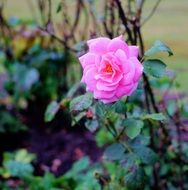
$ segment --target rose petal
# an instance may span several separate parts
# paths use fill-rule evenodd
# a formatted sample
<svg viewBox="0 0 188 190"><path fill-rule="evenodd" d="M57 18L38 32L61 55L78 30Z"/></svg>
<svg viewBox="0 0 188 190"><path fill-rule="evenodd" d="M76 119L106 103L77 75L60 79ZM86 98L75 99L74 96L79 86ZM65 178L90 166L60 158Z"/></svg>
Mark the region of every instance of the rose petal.
<svg viewBox="0 0 188 190"><path fill-rule="evenodd" d="M119 98L115 96L109 99L101 99L101 100L104 104L116 102Z"/></svg>
<svg viewBox="0 0 188 190"><path fill-rule="evenodd" d="M109 92L100 90L95 90L94 93L94 98L99 99L107 98L107 99L111 98L115 95L116 91L107 91Z"/></svg>
<svg viewBox="0 0 188 190"><path fill-rule="evenodd" d="M114 86L112 83L108 83L110 84L108 87L104 81L99 80L98 82L97 80L96 87L97 90L111 91L115 90L117 88L118 84L114 84Z"/></svg>
<svg viewBox="0 0 188 190"><path fill-rule="evenodd" d="M131 63L135 65L135 69L134 82L137 82L140 78L143 72L143 65L139 62L137 58L133 57L132 57L129 59Z"/></svg>
<svg viewBox="0 0 188 190"><path fill-rule="evenodd" d="M117 72L115 70L113 74L109 74L109 75L105 73L99 74L95 76L95 79L98 79L98 83L99 82L106 86L112 86L116 85L122 80L123 76L124 75L120 72Z"/></svg>
<svg viewBox="0 0 188 190"><path fill-rule="evenodd" d="M129 46L129 56L132 57L138 57L139 53L139 47L137 46Z"/></svg>
<svg viewBox="0 0 188 190"><path fill-rule="evenodd" d="M87 42L89 47L89 52L83 56L79 58L81 64L83 68L83 73L82 82L86 83L86 90L94 93L94 97L100 100L105 103L111 103L116 101L123 96L128 96L132 94L138 86L138 82L143 72L143 67L137 58L138 56L138 46L128 46L123 40L123 35L118 37L111 40L103 37L90 40Z"/></svg>
<svg viewBox="0 0 188 190"><path fill-rule="evenodd" d="M128 61L127 56L123 50L120 49L115 52L115 56L119 59L119 62L121 62L123 72L126 73L128 73L130 70L130 63Z"/></svg>
<svg viewBox="0 0 188 190"><path fill-rule="evenodd" d="M103 37L99 37L101 38L94 39L87 41L87 43L89 47L89 52L93 53L102 54L106 53L107 51L107 47L109 43L111 40L107 38Z"/></svg>
<svg viewBox="0 0 188 190"><path fill-rule="evenodd" d="M129 49L127 44L119 37L112 39L108 45L108 46L107 50L111 52L115 52L120 49L124 51L127 56L129 56Z"/></svg>
<svg viewBox="0 0 188 190"><path fill-rule="evenodd" d="M130 69L128 73L124 74L122 80L120 82L121 85L128 85L134 82L135 72L136 69L135 68L134 62L133 64L130 60L128 60L129 64L129 69Z"/></svg>
<svg viewBox="0 0 188 190"><path fill-rule="evenodd" d="M134 85L130 92L127 94L129 96L137 89L138 83L134 83Z"/></svg>
<svg viewBox="0 0 188 190"><path fill-rule="evenodd" d="M120 98L121 97L127 95L125 96L129 95L130 91L131 92L135 85L134 84L134 83L131 84L126 86L120 85L118 87L116 93L117 91L116 96Z"/></svg>
<svg viewBox="0 0 188 190"><path fill-rule="evenodd" d="M88 53L84 55L80 57L79 56L79 60L83 68L85 68L85 66L95 64L96 55L92 53Z"/></svg>
<svg viewBox="0 0 188 190"><path fill-rule="evenodd" d="M94 75L96 71L97 70L93 67L89 69L88 70L85 74L84 76L84 80L87 86L87 89L85 90L90 91L92 92L96 87L96 80L94 79Z"/></svg>

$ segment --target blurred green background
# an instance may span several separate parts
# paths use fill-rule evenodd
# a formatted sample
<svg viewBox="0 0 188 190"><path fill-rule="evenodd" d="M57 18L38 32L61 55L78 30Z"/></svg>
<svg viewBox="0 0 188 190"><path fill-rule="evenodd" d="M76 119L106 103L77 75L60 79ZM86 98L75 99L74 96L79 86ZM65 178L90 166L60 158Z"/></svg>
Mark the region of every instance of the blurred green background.
<svg viewBox="0 0 188 190"><path fill-rule="evenodd" d="M188 0L161 0L161 1L156 11L150 20L146 23L144 25L142 30L146 47L146 49L151 46L153 42L157 39L159 39L167 44L174 51L174 56L169 58L164 58L167 63L170 69L174 69L177 74L177 81L181 84L180 90L184 92L188 92L188 88L187 84L188 80L188 65L187 67L188 61L188 4ZM23 19L30 19L34 17L36 18L39 16L35 8L35 0L7 0L6 4L5 13L7 17L14 16L19 17ZM145 0L145 3L143 11L143 20L147 17L154 5L156 4L157 0ZM59 0L53 0L53 7L55 11Z"/></svg>

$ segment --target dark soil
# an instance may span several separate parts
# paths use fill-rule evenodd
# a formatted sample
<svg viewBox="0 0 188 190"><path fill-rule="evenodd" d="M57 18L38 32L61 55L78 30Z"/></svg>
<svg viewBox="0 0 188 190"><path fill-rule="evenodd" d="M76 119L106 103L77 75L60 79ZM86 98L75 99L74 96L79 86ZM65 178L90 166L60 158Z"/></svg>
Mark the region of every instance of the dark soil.
<svg viewBox="0 0 188 190"><path fill-rule="evenodd" d="M42 175L46 171L51 171L56 175L60 175L64 173L71 168L73 162L77 160L86 155L94 162L100 159L102 151L98 148L94 139L94 134L90 133L85 127L80 125L78 126L71 127L70 123L70 119L66 112L58 114L54 121L50 123L45 123L43 117L44 119L44 108L40 108L32 105L32 107L29 107L22 115L22 119L28 127L28 131L12 134L0 134L0 154L2 160L2 155L4 151L13 151L19 148L26 148L29 152L34 153L38 156L37 157L34 162L35 170L35 175Z"/></svg>

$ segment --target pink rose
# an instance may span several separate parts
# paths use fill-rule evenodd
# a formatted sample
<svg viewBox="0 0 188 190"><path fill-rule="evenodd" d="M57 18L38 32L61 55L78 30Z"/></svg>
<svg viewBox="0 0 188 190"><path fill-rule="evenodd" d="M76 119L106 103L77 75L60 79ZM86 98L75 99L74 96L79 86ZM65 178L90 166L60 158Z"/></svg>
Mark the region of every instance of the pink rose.
<svg viewBox="0 0 188 190"><path fill-rule="evenodd" d="M114 102L118 100L123 96L130 96L135 89L137 88L138 82L140 79L143 71L143 67L137 58L139 50L137 46L129 46L123 41L122 36L112 39L112 40L105 37L101 37L87 41L89 48L89 52L79 58L81 64L83 68L83 76L81 82L86 83L86 90L93 93L95 99L98 99L105 103L109 103Z"/></svg>

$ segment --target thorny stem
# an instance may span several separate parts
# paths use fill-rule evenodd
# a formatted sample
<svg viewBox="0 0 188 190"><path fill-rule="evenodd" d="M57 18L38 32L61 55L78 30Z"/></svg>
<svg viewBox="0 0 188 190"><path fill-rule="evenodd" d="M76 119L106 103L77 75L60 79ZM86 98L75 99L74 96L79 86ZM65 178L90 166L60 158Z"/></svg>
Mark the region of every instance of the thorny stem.
<svg viewBox="0 0 188 190"><path fill-rule="evenodd" d="M166 113L168 116L173 122L176 128L177 136L178 140L177 138L178 146L178 158L180 166L179 184L181 189L182 190L184 190L183 179L184 175L183 168L183 163L182 154L183 156L182 148L181 133L181 126L183 126L182 122L181 121L179 113L178 107L177 105L176 111L174 115L175 116L171 116L168 112L166 108Z"/></svg>
<svg viewBox="0 0 188 190"><path fill-rule="evenodd" d="M126 127L124 127L122 131L121 131L119 135L116 129L113 124L113 122L112 124L109 120L106 124L106 126L108 130L112 135L116 141L120 143L125 149L126 151L127 149L129 153L132 153L133 152L131 148L126 141L123 141L123 143L120 139L121 133L123 133Z"/></svg>
<svg viewBox="0 0 188 190"><path fill-rule="evenodd" d="M159 110L156 104L154 95L147 76L143 72L144 88L145 96L146 106L148 113L151 113L150 107L150 103L149 102L151 101L152 106L155 112L159 114ZM143 0L138 8L136 16L132 23L134 24L133 29L134 27L135 38L138 38L138 39L140 46L140 51L141 57L144 57L144 45L141 32L140 29L140 21L144 0ZM160 188L159 184L159 168L155 167L155 164L153 167L154 186L154 188L157 190L161 189ZM160 127L162 130L164 135L164 139L162 140L166 140L167 137L168 139L168 133L165 128L162 122L159 122ZM153 137L154 135L154 131L152 127L152 126L149 128L152 139L151 137L151 146L155 149L156 149ZM135 42L137 42L136 39L135 40ZM137 32L137 36L136 34ZM150 101L149 99L150 97Z"/></svg>
<svg viewBox="0 0 188 190"><path fill-rule="evenodd" d="M114 0L112 5L108 6L108 0L105 0L105 17L103 21L103 28L106 34L111 38L113 38L115 34L114 33L113 23L114 21L113 14L114 14L111 6L115 6L112 8L116 8L119 15L119 20L118 18L117 23L122 23L127 34L129 43L135 45L139 43L140 47L140 57L143 57L142 61L144 61L144 45L141 32L141 26L149 20L156 10L161 0L158 0L151 12L148 16L142 23L140 22L143 4L144 4L144 0L140 0L141 3L139 4L138 9L134 17L129 18L129 13L126 13L123 8L120 0ZM143 73L143 77L145 96L145 102L148 113L151 113L152 108L157 114L160 111L157 105L152 87L151 88L150 82L147 76ZM65 10L64 17L64 22L66 27L67 25L68 30L72 31L76 29L78 24L78 17L80 17L79 8L77 10L76 17L73 24L73 27L71 26ZM159 121L160 128L162 132L162 136L158 136L164 144L170 144L170 140L168 132L163 123ZM45 29L42 30L49 33L51 37L63 44L65 48L72 51L72 48L68 47L68 43L67 42L69 37L66 38L66 31L65 31L63 41L59 38ZM116 140L118 142L120 142L122 134L124 133L125 128L118 134L115 127L111 127L107 124L107 128ZM154 178L155 189L161 189L158 169L154 166L153 174ZM88 29L88 23L89 15L87 11L87 5L86 7L83 0L83 5L81 6L85 12L86 18L85 26L84 27ZM182 149L180 133L180 127L181 126L177 127L178 138L179 146L178 144L179 154L182 154ZM154 133L152 126L150 132L152 138L151 145L154 149L158 149L153 141ZM124 144L123 145L126 149L131 152L131 148ZM158 147L162 154L163 147ZM83 31L82 36L84 40L85 34ZM181 180L180 183L181 189L183 189ZM111 13L108 18L106 14ZM117 27L117 34L119 30ZM70 35L70 39L73 37ZM82 2L82 0L77 1ZM39 2L43 2L42 0ZM110 18L110 20L107 19ZM180 125L180 123L177 124Z"/></svg>

